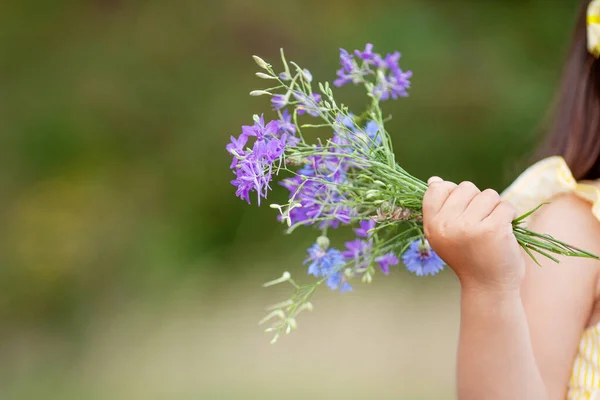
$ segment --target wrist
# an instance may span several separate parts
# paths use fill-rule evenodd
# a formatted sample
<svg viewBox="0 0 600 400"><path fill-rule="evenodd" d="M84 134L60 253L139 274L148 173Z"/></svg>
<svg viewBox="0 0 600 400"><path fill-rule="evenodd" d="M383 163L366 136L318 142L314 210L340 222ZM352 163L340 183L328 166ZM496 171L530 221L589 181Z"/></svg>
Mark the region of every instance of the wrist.
<svg viewBox="0 0 600 400"><path fill-rule="evenodd" d="M462 292L494 296L502 296L511 295L516 293L520 293L521 279L475 279L472 277L459 277Z"/></svg>
<svg viewBox="0 0 600 400"><path fill-rule="evenodd" d="M461 291L461 302L463 306L472 307L489 311L490 310L495 310L499 311L505 307L511 309L515 306L522 306L520 292L519 288L496 286L487 286L463 285Z"/></svg>

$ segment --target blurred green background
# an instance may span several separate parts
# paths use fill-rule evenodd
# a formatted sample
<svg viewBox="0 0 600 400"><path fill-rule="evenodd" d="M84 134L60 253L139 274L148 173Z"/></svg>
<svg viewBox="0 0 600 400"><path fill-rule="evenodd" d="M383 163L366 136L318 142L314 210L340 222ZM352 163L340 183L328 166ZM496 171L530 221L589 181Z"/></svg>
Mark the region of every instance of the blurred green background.
<svg viewBox="0 0 600 400"><path fill-rule="evenodd" d="M288 296L287 287L264 289L260 285L288 269L302 281L304 252L316 234L308 229L286 237L273 209L248 205L234 196L225 144L256 113L270 113L268 99L248 97L248 91L261 87L251 55L257 54L276 65L279 47L284 47L289 58L311 69L316 80L334 80L339 47L360 48L372 41L380 52L402 51L401 67L415 71L411 97L385 105L399 163L422 179L434 174L453 180L469 180L501 190L525 167L556 86L578 3L553 1L358 0L300 1L113 0L63 1L6 0L0 3L0 399L454 399L454 360L458 323L457 282L448 270L436 278L420 279L401 269L347 294L318 293L314 312L300 317L299 330L273 347L257 323L265 306ZM353 105L363 99L361 90L339 89L339 98ZM272 196L284 197L279 187Z"/></svg>

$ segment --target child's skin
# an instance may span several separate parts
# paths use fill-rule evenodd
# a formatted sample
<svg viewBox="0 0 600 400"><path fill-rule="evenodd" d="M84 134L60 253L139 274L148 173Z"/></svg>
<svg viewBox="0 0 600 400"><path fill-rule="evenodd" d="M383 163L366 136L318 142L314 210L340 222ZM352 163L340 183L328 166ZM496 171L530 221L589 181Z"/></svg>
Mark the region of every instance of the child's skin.
<svg viewBox="0 0 600 400"><path fill-rule="evenodd" d="M458 399L463 400L521 400L551 400L565 399L574 359L584 330L600 321L600 287L599 282L600 262L591 259L560 257L559 265L540 256L541 269L521 250L512 232L511 222L518 214L510 204L503 202L495 191L488 189L481 192L473 183L465 182L458 185L433 176L429 182L423 205L425 233L433 249L454 270L461 283L461 319L457 366L458 376ZM554 236L558 239L596 254L600 254L600 224L590 212L590 204L571 195L563 195L537 211L529 222L529 229Z"/></svg>

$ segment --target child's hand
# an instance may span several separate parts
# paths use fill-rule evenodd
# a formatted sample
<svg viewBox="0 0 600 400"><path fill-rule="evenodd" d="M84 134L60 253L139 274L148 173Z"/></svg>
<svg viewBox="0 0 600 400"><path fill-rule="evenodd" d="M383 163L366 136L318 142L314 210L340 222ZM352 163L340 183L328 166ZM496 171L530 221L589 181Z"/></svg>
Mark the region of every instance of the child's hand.
<svg viewBox="0 0 600 400"><path fill-rule="evenodd" d="M436 252L456 273L464 289L487 290L518 290L524 277L525 265L521 250L512 231L511 222L518 216L515 208L508 203L501 201L498 193L490 189L481 192L475 185L469 182L463 182L458 185L433 176L429 181L429 187L424 196L423 207L425 235Z"/></svg>

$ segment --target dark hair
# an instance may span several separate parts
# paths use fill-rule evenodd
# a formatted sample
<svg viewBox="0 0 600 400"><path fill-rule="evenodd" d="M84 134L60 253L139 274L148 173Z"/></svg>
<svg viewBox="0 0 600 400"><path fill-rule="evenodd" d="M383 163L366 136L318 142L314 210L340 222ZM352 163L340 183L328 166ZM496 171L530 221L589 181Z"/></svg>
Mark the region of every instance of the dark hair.
<svg viewBox="0 0 600 400"><path fill-rule="evenodd" d="M591 0L584 0L578 18L567 61L563 73L561 85L557 96L552 120L546 141L542 147L539 156L559 155L563 157L577 180L586 179L600 179L600 63L587 51L587 32L586 25L587 7Z"/></svg>

